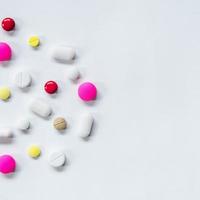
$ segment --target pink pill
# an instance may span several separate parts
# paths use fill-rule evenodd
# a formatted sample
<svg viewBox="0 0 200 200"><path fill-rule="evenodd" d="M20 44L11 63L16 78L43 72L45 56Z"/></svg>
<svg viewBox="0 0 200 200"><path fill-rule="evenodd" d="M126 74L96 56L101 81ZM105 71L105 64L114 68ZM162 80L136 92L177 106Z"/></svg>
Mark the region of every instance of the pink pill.
<svg viewBox="0 0 200 200"><path fill-rule="evenodd" d="M91 101L96 99L97 94L97 90L94 84L89 82L84 82L86 83L82 83L79 87L78 90L78 94L80 98L84 101Z"/></svg>
<svg viewBox="0 0 200 200"><path fill-rule="evenodd" d="M0 61L7 61L11 59L12 53L10 46L6 43L4 42L0 42Z"/></svg>
<svg viewBox="0 0 200 200"><path fill-rule="evenodd" d="M2 155L4 156L0 156L0 172L4 174L6 174L14 172L16 167L16 162L14 158L12 156L8 155Z"/></svg>

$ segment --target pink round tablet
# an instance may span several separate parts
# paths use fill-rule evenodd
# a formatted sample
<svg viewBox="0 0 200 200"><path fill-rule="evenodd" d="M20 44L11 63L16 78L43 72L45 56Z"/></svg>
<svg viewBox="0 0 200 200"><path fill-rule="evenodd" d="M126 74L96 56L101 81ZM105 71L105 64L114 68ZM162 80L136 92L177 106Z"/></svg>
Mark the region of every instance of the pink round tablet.
<svg viewBox="0 0 200 200"><path fill-rule="evenodd" d="M89 82L85 82L81 84L78 89L78 94L80 98L84 101L90 101L95 100L97 95L97 91L96 87L93 83Z"/></svg>
<svg viewBox="0 0 200 200"><path fill-rule="evenodd" d="M4 174L14 173L13 172L15 171L16 166L16 162L14 158L12 156L8 155L4 155L0 156L0 172Z"/></svg>
<svg viewBox="0 0 200 200"><path fill-rule="evenodd" d="M11 59L12 53L11 48L8 44L4 42L0 42L0 61L7 61Z"/></svg>

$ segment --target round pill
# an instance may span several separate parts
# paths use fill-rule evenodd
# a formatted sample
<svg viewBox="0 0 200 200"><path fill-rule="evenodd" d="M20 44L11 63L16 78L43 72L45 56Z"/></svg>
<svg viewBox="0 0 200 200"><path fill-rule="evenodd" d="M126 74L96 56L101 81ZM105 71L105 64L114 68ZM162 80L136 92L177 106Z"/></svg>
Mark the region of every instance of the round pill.
<svg viewBox="0 0 200 200"><path fill-rule="evenodd" d="M38 47L40 43L39 37L37 36L31 36L28 41L28 44L33 47Z"/></svg>
<svg viewBox="0 0 200 200"><path fill-rule="evenodd" d="M53 123L55 129L59 130L63 130L67 128L67 123L64 118L60 117L59 117L55 119Z"/></svg>
<svg viewBox="0 0 200 200"><path fill-rule="evenodd" d="M48 81L47 83L46 81L44 88L47 93L52 94L56 92L58 88L58 86L56 82L52 81Z"/></svg>
<svg viewBox="0 0 200 200"><path fill-rule="evenodd" d="M27 119L20 119L17 124L17 128L22 131L25 131L29 129L30 127L30 121Z"/></svg>
<svg viewBox="0 0 200 200"><path fill-rule="evenodd" d="M94 84L90 82L84 82L86 83L82 83L79 87L78 90L78 94L80 98L84 101L91 101L96 99L97 94L97 90Z"/></svg>
<svg viewBox="0 0 200 200"><path fill-rule="evenodd" d="M11 48L8 44L4 42L0 42L0 61L9 61L11 59L12 53Z"/></svg>
<svg viewBox="0 0 200 200"><path fill-rule="evenodd" d="M5 101L6 100L10 97L11 93L9 88L7 87L1 87L0 90L0 99Z"/></svg>
<svg viewBox="0 0 200 200"><path fill-rule="evenodd" d="M34 158L38 158L40 156L41 152L41 150L39 146L35 145L31 145L28 149L28 151L27 152L30 157Z"/></svg>
<svg viewBox="0 0 200 200"><path fill-rule="evenodd" d="M9 18L5 18L2 20L2 24L1 24L3 29L6 31L10 31L14 29L15 25L15 21L11 18L7 17Z"/></svg>
<svg viewBox="0 0 200 200"><path fill-rule="evenodd" d="M49 159L49 161L48 159L50 165L53 167L57 168L61 167L65 164L66 160L66 157L64 153L62 152L52 152L54 153L50 154Z"/></svg>
<svg viewBox="0 0 200 200"><path fill-rule="evenodd" d="M16 166L16 162L14 158L10 155L3 155L1 156L0 157L0 172L4 174L6 174L13 173L15 170Z"/></svg>
<svg viewBox="0 0 200 200"><path fill-rule="evenodd" d="M15 80L15 82L17 86L17 87L22 88L20 89L27 88L29 86L30 86L32 79L29 73L25 72L20 72L16 75Z"/></svg>
<svg viewBox="0 0 200 200"><path fill-rule="evenodd" d="M80 77L80 73L78 69L74 67L73 67L69 69L68 72L68 77L71 81L75 81Z"/></svg>

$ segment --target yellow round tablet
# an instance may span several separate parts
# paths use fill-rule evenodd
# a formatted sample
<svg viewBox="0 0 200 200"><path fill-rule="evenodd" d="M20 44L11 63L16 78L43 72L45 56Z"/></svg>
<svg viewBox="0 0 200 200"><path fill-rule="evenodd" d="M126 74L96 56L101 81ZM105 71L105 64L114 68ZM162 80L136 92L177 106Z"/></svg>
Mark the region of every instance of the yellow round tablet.
<svg viewBox="0 0 200 200"><path fill-rule="evenodd" d="M28 149L28 151L27 152L30 157L34 158L38 158L40 156L41 152L41 150L39 146L35 145L31 145Z"/></svg>
<svg viewBox="0 0 200 200"><path fill-rule="evenodd" d="M38 36L31 36L28 41L28 44L33 47L35 47L39 46L40 42L40 41Z"/></svg>
<svg viewBox="0 0 200 200"><path fill-rule="evenodd" d="M0 90L0 99L3 100L7 100L11 95L10 89L7 87L1 87Z"/></svg>

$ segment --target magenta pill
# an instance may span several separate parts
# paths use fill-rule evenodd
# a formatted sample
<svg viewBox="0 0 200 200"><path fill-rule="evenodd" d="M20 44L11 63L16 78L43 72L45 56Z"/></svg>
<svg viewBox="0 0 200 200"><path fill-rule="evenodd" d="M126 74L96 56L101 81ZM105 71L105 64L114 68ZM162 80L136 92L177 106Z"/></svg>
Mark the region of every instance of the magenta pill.
<svg viewBox="0 0 200 200"><path fill-rule="evenodd" d="M93 83L89 82L85 82L81 84L78 89L78 94L80 98L84 101L90 101L95 100L97 95L97 91L96 87Z"/></svg>
<svg viewBox="0 0 200 200"><path fill-rule="evenodd" d="M6 43L4 42L0 42L0 61L9 61L11 59L12 53L11 47Z"/></svg>
<svg viewBox="0 0 200 200"><path fill-rule="evenodd" d="M16 166L16 162L14 158L12 156L8 155L4 155L0 156L0 172L4 174L14 173L13 172L15 171Z"/></svg>

